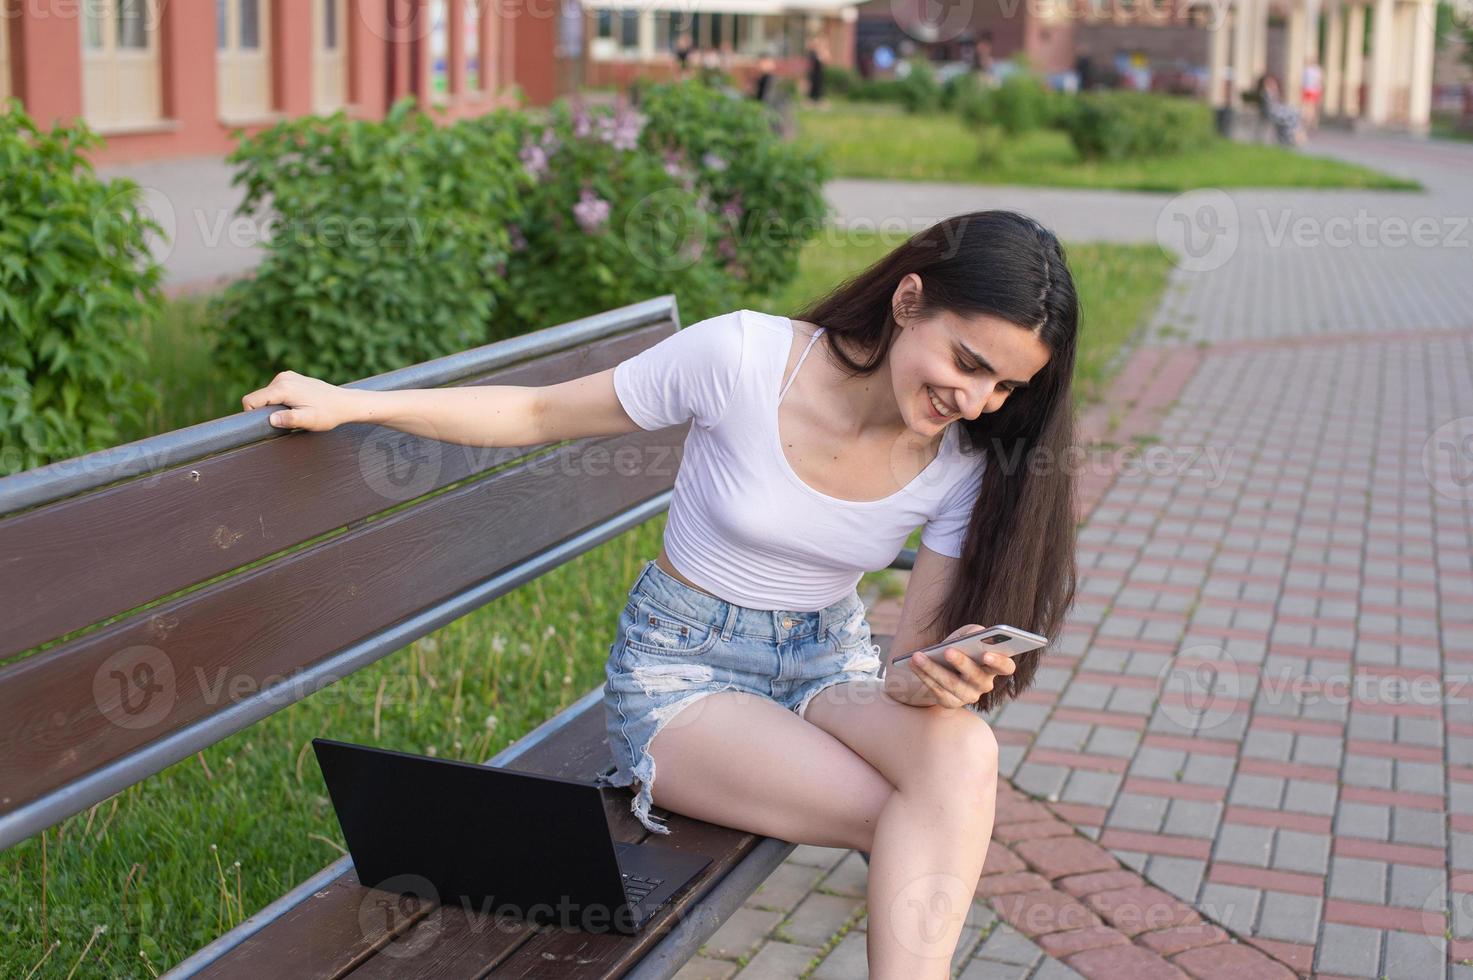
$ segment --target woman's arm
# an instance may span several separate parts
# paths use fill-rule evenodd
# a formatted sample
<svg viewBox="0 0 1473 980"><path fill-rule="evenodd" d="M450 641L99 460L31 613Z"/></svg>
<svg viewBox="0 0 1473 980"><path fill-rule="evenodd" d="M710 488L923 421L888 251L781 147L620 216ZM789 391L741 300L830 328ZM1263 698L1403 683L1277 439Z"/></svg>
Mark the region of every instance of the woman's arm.
<svg viewBox="0 0 1473 980"><path fill-rule="evenodd" d="M613 388L613 367L602 372L550 386L476 385L444 388L373 391L341 387L290 371L279 373L269 385L242 397L244 411L271 405L287 406L271 414L271 425L325 432L349 422L371 422L446 442L485 447L518 447L562 440L637 431L640 427L627 415Z"/></svg>

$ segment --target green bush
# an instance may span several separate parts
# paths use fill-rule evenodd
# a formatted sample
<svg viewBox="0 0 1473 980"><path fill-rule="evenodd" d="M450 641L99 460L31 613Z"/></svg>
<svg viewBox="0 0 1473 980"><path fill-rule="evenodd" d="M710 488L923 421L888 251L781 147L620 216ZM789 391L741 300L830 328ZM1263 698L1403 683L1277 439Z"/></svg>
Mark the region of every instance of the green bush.
<svg viewBox="0 0 1473 980"><path fill-rule="evenodd" d="M823 228L829 213L822 189L833 171L822 149L784 140L773 132L767 111L752 99L732 99L706 86L666 83L651 87L642 106L649 118L641 138L643 147L679 179L694 181L688 188L707 197L711 210L706 231L725 273L737 280L744 300L765 295L790 283L797 274L799 254L805 243ZM682 315L683 322L694 322L694 317Z"/></svg>
<svg viewBox="0 0 1473 980"><path fill-rule="evenodd" d="M1061 122L1080 156L1086 159L1119 160L1129 158L1173 155L1206 147L1216 138L1211 107L1195 99L1126 90L1081 93Z"/></svg>
<svg viewBox="0 0 1473 980"><path fill-rule="evenodd" d="M1068 109L1069 96L1054 91L1029 71L1020 70L1014 72L994 88L978 88L962 98L958 108L966 120L975 125L997 125L1011 135L1056 126Z"/></svg>
<svg viewBox="0 0 1473 980"><path fill-rule="evenodd" d="M841 66L826 63L823 67L823 89L826 94L836 97L847 97L861 82L860 76L854 70Z"/></svg>
<svg viewBox="0 0 1473 980"><path fill-rule="evenodd" d="M976 71L965 71L951 76L942 86L940 107L946 111L960 111L963 105L977 96L981 89L981 84Z"/></svg>
<svg viewBox="0 0 1473 980"><path fill-rule="evenodd" d="M898 80L896 92L901 105L910 113L938 112L942 103L942 90L927 60L923 58L914 58L909 61L911 69L904 77Z"/></svg>
<svg viewBox="0 0 1473 980"><path fill-rule="evenodd" d="M705 310L735 306L735 280L726 273L702 231L713 201L694 179L683 182L641 145L648 118L625 104L612 111L558 100L540 121L506 108L471 121L473 126L509 135L520 149L520 167L533 181L505 213L513 249L499 273L506 283L506 302L492 315L488 339L499 339L671 292L678 296L683 321L691 322L691 308ZM641 101L653 98L647 89Z"/></svg>
<svg viewBox="0 0 1473 980"><path fill-rule="evenodd" d="M140 187L129 179L100 180L82 151L99 146L103 141L82 122L41 131L14 98L0 112L0 346L0 474L10 474L117 444L118 427L139 423L142 413L158 404L156 395L144 382L143 351L135 327L162 310L161 269L149 251L147 233L165 230L140 208Z"/></svg>
<svg viewBox="0 0 1473 980"><path fill-rule="evenodd" d="M279 224L266 242L264 259L251 276L234 282L211 303L211 317L223 326L216 350L226 376L243 384L263 384L285 367L339 384L485 343L486 327L500 302L503 281L494 272L510 250L503 215L531 182L519 166L510 134L459 124L439 127L405 97L380 121L348 119L341 111L329 117L310 116L287 120L242 141L226 160L242 165L232 182L246 185L242 213L265 212L267 195Z"/></svg>
<svg viewBox="0 0 1473 980"><path fill-rule="evenodd" d="M891 103L902 103L904 99L901 89L903 80L892 78L877 78L873 79L861 79L845 96L852 101Z"/></svg>

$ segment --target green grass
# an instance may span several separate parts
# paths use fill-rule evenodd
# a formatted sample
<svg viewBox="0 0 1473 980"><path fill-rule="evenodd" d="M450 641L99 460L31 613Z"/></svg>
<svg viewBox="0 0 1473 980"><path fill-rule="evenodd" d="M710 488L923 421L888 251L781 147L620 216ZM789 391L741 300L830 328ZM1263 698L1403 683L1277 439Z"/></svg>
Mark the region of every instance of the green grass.
<svg viewBox="0 0 1473 980"><path fill-rule="evenodd" d="M979 132L953 113L908 114L893 104L840 102L828 110L801 109L798 113L798 139L825 146L838 177L1139 190L1178 192L1196 188L1273 187L1421 189L1421 184L1355 165L1271 145L1254 145L1219 138L1209 150L1176 156L1113 162L1082 161L1064 132L1044 129L1010 138L995 128Z"/></svg>
<svg viewBox="0 0 1473 980"><path fill-rule="evenodd" d="M318 735L443 757L483 761L604 681L604 665L627 590L644 561L657 555L665 522L663 514L306 699L10 849L0 859L0 897L7 927L0 931L0 976L24 976L45 957L35 977L99 977L156 976L342 855L344 846L309 741ZM1170 262L1158 248L1074 244L1068 249L1084 312L1078 380L1082 391L1095 391L1110 357L1160 297ZM208 353L208 328L197 300L176 301L146 336L165 409L152 421L161 431L236 412L242 394L215 383ZM841 242L833 232L803 251L799 278L780 295L752 306L785 313L872 262L898 242ZM886 591L887 572L867 576L860 589Z"/></svg>

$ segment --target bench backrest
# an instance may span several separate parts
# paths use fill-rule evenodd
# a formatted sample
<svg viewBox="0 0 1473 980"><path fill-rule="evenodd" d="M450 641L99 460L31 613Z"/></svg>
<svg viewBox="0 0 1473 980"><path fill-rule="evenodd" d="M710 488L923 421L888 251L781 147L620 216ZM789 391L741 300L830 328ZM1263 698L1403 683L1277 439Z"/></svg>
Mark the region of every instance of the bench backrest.
<svg viewBox="0 0 1473 980"><path fill-rule="evenodd" d="M474 448L423 438L378 425L350 424L326 433L288 432L271 427L259 408L0 479L0 734L0 850L38 832L396 650L666 509L688 426L536 447ZM675 299L668 295L360 381L349 387L383 390L477 384L547 385L607 369L672 334L679 326Z"/></svg>

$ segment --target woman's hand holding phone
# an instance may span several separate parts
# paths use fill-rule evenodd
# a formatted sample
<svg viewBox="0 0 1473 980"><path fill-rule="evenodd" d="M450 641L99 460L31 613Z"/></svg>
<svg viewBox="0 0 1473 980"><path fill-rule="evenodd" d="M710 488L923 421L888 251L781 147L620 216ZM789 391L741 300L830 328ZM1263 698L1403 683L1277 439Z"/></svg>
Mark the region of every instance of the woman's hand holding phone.
<svg viewBox="0 0 1473 980"><path fill-rule="evenodd" d="M1016 669L1016 664L1010 656L998 650L987 650L980 663L958 648L948 647L937 657L918 650L899 664L891 663L890 670L907 667L929 690L937 705L955 708L974 704L993 689L996 677L1011 675ZM952 632L941 642L946 643L986 629L978 624L968 624Z"/></svg>

